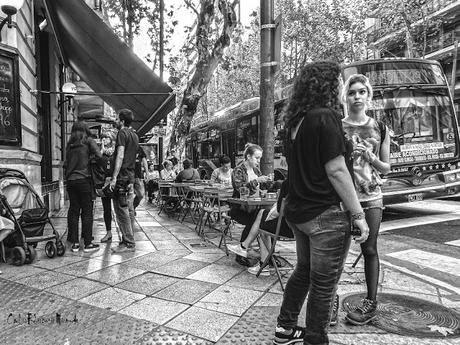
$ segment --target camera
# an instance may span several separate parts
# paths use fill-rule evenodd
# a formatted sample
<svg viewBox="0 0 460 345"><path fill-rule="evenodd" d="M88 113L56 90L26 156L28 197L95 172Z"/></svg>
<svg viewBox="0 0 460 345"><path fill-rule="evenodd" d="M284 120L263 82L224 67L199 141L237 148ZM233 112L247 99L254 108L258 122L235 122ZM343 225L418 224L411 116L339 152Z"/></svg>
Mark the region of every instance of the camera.
<svg viewBox="0 0 460 345"><path fill-rule="evenodd" d="M124 187L120 187L116 192L116 194L118 198L119 205L122 207L127 207L128 205L128 199L127 197L128 193L128 189Z"/></svg>

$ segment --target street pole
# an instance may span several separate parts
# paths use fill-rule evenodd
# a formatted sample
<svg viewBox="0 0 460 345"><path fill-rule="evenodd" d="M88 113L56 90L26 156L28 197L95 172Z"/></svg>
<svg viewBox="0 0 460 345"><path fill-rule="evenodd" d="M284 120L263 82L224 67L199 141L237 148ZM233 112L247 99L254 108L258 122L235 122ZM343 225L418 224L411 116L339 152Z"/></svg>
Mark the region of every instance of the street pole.
<svg viewBox="0 0 460 345"><path fill-rule="evenodd" d="M274 0L260 0L261 43L260 44L260 106L259 141L263 150L263 155L261 161L261 170L264 175L268 175L269 173L273 173L274 167L274 72L273 51L272 43L276 26L274 20Z"/></svg>
<svg viewBox="0 0 460 345"><path fill-rule="evenodd" d="M451 80L451 91L452 97L453 99L455 94L456 74L457 65L458 47L458 40L456 39L454 43L453 63L452 69Z"/></svg>
<svg viewBox="0 0 460 345"><path fill-rule="evenodd" d="M159 43L159 55L160 79L163 80L164 59L164 7L164 0L160 0L159 13L160 11L160 23L159 28L160 32Z"/></svg>

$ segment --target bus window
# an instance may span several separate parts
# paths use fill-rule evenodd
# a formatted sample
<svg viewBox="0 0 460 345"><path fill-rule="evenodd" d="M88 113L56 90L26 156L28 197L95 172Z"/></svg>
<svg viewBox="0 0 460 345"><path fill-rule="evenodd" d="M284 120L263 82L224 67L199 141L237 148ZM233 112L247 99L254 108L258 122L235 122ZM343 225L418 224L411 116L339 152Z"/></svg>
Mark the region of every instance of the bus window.
<svg viewBox="0 0 460 345"><path fill-rule="evenodd" d="M237 150L238 154L243 154L246 143L257 143L258 141L257 117L255 116L241 120L237 125Z"/></svg>

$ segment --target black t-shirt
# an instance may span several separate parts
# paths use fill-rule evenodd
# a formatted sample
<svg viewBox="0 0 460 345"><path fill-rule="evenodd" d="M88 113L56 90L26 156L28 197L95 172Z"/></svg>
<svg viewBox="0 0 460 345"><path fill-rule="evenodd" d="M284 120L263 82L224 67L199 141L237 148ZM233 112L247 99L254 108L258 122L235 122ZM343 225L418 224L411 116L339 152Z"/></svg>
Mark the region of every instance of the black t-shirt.
<svg viewBox="0 0 460 345"><path fill-rule="evenodd" d="M138 148L138 149L136 157L135 166L135 178L143 178L142 173L142 162L143 158L146 158L146 155L144 151L140 145Z"/></svg>
<svg viewBox="0 0 460 345"><path fill-rule="evenodd" d="M119 174L117 178L119 180L127 180L131 183L135 182L134 181L134 172L135 166L136 154L138 147L139 140L137 135L132 128L127 128L125 127L119 130L116 141L116 147L115 151L117 154L119 146L124 146L124 157L121 168Z"/></svg>
<svg viewBox="0 0 460 345"><path fill-rule="evenodd" d="M342 125L338 114L332 110L325 108L318 108L310 111L306 114L294 140L290 142L288 178L289 188L285 212L285 216L288 221L297 224L304 223L314 218L333 205L339 204L340 199L327 176L325 168L326 163L340 155L345 155L346 150Z"/></svg>

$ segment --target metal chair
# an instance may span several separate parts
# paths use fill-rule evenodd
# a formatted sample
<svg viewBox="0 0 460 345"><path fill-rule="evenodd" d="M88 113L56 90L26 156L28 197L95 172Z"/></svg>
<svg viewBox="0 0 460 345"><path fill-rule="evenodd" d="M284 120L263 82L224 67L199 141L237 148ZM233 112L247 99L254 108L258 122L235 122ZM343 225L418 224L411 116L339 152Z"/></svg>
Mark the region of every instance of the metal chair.
<svg viewBox="0 0 460 345"><path fill-rule="evenodd" d="M269 249L267 246L268 255L262 264L259 270L256 275L258 278L264 267L265 267L271 262L276 271L277 277L283 292L284 290L284 286L281 275L280 270L288 271L293 269L294 267L289 261L283 258L283 261L285 261L288 267L284 268L280 268L278 264L278 259L275 259L274 255L276 247L277 241L292 241L296 239L291 238L280 235L280 231L282 222L284 215L285 200L283 197L281 204L280 210L275 233L270 232L259 228L259 235L265 236L271 239L271 245ZM265 241L261 240L262 245L266 246Z"/></svg>
<svg viewBox="0 0 460 345"><path fill-rule="evenodd" d="M210 188L206 188L202 193L202 198L200 206L200 215L195 228L196 231L201 237L206 238L205 229L206 224L208 224L209 228L217 231L221 233L221 237L219 245L219 249L223 243L225 246L226 253L228 256L228 251L226 245L226 236L232 233L230 230L232 223L231 217L228 214L231 208L225 203L225 199L230 196L227 191L224 191Z"/></svg>
<svg viewBox="0 0 460 345"><path fill-rule="evenodd" d="M171 182L163 181L159 181L159 193L158 191L159 199L159 210L158 214L159 216L164 209L168 213L173 212L177 208L179 201L179 197L177 194L176 189L171 186Z"/></svg>

